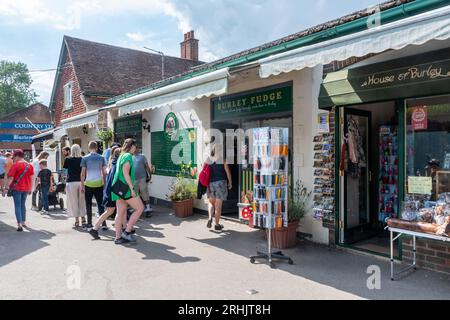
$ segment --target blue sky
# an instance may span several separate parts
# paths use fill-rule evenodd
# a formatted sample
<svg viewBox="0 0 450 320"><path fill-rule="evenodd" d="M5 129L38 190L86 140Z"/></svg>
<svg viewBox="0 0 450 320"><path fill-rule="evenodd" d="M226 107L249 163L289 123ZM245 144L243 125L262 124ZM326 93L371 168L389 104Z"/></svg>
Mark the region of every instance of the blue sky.
<svg viewBox="0 0 450 320"><path fill-rule="evenodd" d="M80 0L73 1L58 0L0 0L0 59L25 62L31 70L55 69L57 65L63 34L93 41L142 50L146 46L162 51L167 55L179 56L179 44L183 38L183 33L193 29L200 42L200 60L211 61L245 49L259 45L361 9L368 8L378 3L377 0L180 0ZM55 73L51 72L32 72L33 87L39 96L39 100L47 104L49 101Z"/></svg>

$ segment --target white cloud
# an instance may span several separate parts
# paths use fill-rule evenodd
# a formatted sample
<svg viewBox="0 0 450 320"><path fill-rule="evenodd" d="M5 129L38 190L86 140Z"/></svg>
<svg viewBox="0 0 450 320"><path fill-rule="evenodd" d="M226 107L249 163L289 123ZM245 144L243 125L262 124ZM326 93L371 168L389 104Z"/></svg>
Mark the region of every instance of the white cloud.
<svg viewBox="0 0 450 320"><path fill-rule="evenodd" d="M33 82L31 88L40 96L36 99L48 106L50 99L52 91L55 74L55 71L47 71L45 72L32 72L31 74Z"/></svg>

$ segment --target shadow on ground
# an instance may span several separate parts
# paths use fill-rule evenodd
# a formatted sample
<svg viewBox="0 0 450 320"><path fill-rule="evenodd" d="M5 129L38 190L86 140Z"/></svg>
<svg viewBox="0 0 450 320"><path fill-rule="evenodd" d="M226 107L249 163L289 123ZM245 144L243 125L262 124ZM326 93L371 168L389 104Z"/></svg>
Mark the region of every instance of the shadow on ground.
<svg viewBox="0 0 450 320"><path fill-rule="evenodd" d="M50 245L45 240L49 240L55 236L55 234L47 231L41 230L29 229L23 232L17 232L15 227L13 227L0 221L0 231L2 238L0 245L0 267L4 266L29 254Z"/></svg>

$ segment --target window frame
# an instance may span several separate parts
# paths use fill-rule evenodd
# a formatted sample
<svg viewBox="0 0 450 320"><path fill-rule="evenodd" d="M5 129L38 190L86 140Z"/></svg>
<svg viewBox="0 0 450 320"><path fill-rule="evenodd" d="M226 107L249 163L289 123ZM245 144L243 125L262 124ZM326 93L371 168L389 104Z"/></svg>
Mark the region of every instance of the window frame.
<svg viewBox="0 0 450 320"><path fill-rule="evenodd" d="M68 111L73 109L73 93L72 91L73 87L73 83L74 82L70 81L64 85L63 90L63 109L64 111ZM68 97L70 97L70 104L68 104Z"/></svg>

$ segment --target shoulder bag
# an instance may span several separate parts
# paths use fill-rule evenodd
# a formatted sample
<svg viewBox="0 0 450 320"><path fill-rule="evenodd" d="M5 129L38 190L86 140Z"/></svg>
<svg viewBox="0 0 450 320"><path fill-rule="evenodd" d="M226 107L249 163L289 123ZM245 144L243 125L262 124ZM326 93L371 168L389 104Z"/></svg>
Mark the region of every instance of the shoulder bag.
<svg viewBox="0 0 450 320"><path fill-rule="evenodd" d="M8 197L12 197L12 194L15 188L20 181L28 170L28 169L30 165L28 163L26 167L24 170L17 180L13 182L8 190L7 195Z"/></svg>

